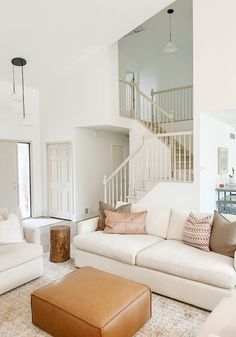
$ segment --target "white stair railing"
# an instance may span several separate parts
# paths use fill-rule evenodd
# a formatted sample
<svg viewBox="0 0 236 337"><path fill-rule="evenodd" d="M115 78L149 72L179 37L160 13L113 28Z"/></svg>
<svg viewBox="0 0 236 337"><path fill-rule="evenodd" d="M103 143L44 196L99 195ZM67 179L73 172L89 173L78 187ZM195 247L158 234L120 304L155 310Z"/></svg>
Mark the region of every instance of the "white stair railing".
<svg viewBox="0 0 236 337"><path fill-rule="evenodd" d="M139 120L146 127L156 134L163 133L169 131L173 131L173 114L167 112L154 102L153 102L151 98L146 95L139 89L138 84L134 82L130 82L119 80L120 109L120 116Z"/></svg>
<svg viewBox="0 0 236 337"><path fill-rule="evenodd" d="M169 113L173 113L174 121L193 120L193 87L194 86L191 85L170 89L158 91L151 90L151 100L160 107L164 110Z"/></svg>
<svg viewBox="0 0 236 337"><path fill-rule="evenodd" d="M109 203L111 205L115 206L117 201L121 201L125 202L127 197L129 193L130 185L129 186L130 180L130 163L136 155L140 152L144 145L144 138L143 141L141 145L135 152L125 159L125 161L109 176L110 177L104 176L103 182L104 186L104 201Z"/></svg>
<svg viewBox="0 0 236 337"><path fill-rule="evenodd" d="M154 181L159 182L163 181L182 182L193 182L193 132L179 132L175 133L165 133L158 135L154 135L148 138L144 139L142 145L131 155L108 177L104 177L104 201L115 206L117 201L127 201L128 196L136 196L137 189L147 189L146 185L148 181Z"/></svg>

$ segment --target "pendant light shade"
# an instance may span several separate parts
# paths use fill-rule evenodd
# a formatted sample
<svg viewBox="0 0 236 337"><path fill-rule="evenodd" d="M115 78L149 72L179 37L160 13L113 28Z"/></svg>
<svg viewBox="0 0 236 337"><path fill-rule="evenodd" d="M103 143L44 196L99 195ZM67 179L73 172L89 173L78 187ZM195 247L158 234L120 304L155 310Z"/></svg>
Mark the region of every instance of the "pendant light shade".
<svg viewBox="0 0 236 337"><path fill-rule="evenodd" d="M171 16L174 12L174 10L172 9L168 9L170 10L167 10L168 15L169 13L170 23L170 28L169 41L164 48L163 51L167 53L172 53L177 51L177 47L176 46L172 41L172 27Z"/></svg>

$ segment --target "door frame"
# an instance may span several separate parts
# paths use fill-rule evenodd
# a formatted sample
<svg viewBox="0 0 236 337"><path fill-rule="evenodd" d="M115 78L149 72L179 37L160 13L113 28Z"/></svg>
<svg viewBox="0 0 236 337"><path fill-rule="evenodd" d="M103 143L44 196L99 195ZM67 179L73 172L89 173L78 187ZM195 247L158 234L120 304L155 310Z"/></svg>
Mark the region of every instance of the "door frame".
<svg viewBox="0 0 236 337"><path fill-rule="evenodd" d="M29 188L30 198L30 217L27 218L29 218L33 217L33 185L32 174L33 166L32 168L33 163L32 156L32 143L33 142L24 140L25 141L19 141L16 143L20 144L18 143L28 144L29 146L29 182L30 186ZM19 185L18 187L18 195L19 193ZM25 219L27 219L26 217ZM18 178L19 180L19 177Z"/></svg>
<svg viewBox="0 0 236 337"><path fill-rule="evenodd" d="M17 143L25 143L29 144L29 157L30 166L29 164L30 172L30 201L31 213L31 217L35 216L34 215L34 193L33 174L33 150L32 141L30 140L9 139L5 138L4 139L0 138L0 142L6 142L19 144ZM19 185L17 186L18 194L18 204L19 202ZM18 184L19 182L19 176L18 178ZM18 172L18 168L17 166L17 170ZM18 162L17 165L18 167Z"/></svg>
<svg viewBox="0 0 236 337"><path fill-rule="evenodd" d="M65 219L67 220L71 220L73 219L74 209L74 175L73 156L73 143L72 141L68 141L64 140L66 141L50 141L46 142L46 167L47 173L46 171L47 177L46 181L47 183L46 189L47 191L47 215L53 218L53 216L50 216L49 205L49 170L48 151L48 146L50 145L54 145L59 144L57 145L68 144L70 147L70 155L71 169L70 167L71 175L71 187L70 191L71 195L71 200L70 219Z"/></svg>
<svg viewBox="0 0 236 337"><path fill-rule="evenodd" d="M118 146L123 147L124 153L124 161L128 156L128 145L122 144L112 143L111 146L111 172L115 172L113 171L117 169L115 168L114 170L113 164L113 160L114 146Z"/></svg>

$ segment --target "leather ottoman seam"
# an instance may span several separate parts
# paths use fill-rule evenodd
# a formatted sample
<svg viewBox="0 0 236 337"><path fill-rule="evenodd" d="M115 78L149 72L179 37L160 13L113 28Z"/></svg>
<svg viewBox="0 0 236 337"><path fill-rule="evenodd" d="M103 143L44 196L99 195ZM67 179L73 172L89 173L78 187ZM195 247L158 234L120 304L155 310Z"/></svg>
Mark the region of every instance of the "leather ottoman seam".
<svg viewBox="0 0 236 337"><path fill-rule="evenodd" d="M68 314L89 325L94 328L99 330L100 332L100 334L102 337L101 332L101 328L98 327L83 319L68 311L67 311L64 309L50 302L49 301L42 298L33 294L31 296L31 304L32 302L32 297L34 297L41 300L42 301L51 305L58 309L62 310L63 312Z"/></svg>

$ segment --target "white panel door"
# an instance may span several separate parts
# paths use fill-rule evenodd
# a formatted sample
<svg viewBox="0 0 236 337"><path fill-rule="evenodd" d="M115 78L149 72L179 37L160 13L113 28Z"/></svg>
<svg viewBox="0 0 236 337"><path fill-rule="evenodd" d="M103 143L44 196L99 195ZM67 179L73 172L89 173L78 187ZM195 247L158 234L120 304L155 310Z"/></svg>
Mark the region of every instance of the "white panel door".
<svg viewBox="0 0 236 337"><path fill-rule="evenodd" d="M18 199L18 160L17 147L17 143L15 142L0 141L0 208L8 208L10 211L18 207L19 200Z"/></svg>
<svg viewBox="0 0 236 337"><path fill-rule="evenodd" d="M72 169L71 148L71 144L67 143L61 144L48 144L48 200L49 214L50 216L65 219L71 219L72 211Z"/></svg>

